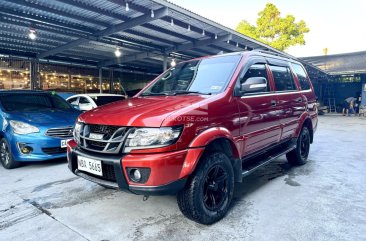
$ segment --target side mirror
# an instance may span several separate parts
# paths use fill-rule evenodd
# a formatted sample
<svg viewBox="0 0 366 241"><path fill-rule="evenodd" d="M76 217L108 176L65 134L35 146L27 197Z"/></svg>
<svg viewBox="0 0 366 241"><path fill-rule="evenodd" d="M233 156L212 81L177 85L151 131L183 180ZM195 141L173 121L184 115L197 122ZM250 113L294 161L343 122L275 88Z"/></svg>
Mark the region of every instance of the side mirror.
<svg viewBox="0 0 366 241"><path fill-rule="evenodd" d="M267 79L263 77L250 77L243 83L242 83L240 87L240 91L243 93L249 93L266 92L267 90Z"/></svg>
<svg viewBox="0 0 366 241"><path fill-rule="evenodd" d="M77 105L72 105L73 108L77 110L80 110L80 107Z"/></svg>

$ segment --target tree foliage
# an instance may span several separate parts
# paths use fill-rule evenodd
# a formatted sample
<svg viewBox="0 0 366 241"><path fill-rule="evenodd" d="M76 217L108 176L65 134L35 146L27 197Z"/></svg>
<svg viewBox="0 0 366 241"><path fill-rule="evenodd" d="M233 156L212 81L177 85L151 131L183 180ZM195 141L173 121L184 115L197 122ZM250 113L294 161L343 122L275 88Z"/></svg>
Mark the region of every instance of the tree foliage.
<svg viewBox="0 0 366 241"><path fill-rule="evenodd" d="M292 15L287 15L286 17L282 18L278 9L274 4L268 3L263 11L259 12L257 21L255 26L244 20L239 23L236 29L239 32L250 37L269 45L275 48L283 51L290 47L298 44L305 45L304 34L309 32L309 29L304 21L295 22L295 17Z"/></svg>

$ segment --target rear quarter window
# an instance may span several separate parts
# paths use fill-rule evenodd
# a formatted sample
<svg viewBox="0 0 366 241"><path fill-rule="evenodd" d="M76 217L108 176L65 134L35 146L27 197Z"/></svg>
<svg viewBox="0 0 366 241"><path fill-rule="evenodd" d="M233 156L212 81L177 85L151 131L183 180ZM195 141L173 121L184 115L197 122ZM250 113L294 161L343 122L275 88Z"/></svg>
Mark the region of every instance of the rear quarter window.
<svg viewBox="0 0 366 241"><path fill-rule="evenodd" d="M310 85L309 78L308 78L306 73L304 69L301 65L293 63L291 63L293 70L296 75L297 76L302 90L309 90L311 88Z"/></svg>

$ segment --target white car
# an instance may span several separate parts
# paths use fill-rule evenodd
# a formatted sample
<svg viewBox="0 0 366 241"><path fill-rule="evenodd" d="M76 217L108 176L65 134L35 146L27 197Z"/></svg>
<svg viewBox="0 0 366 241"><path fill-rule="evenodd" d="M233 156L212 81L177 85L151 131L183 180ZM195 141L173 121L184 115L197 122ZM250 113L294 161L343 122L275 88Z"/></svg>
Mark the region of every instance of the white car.
<svg viewBox="0 0 366 241"><path fill-rule="evenodd" d="M126 99L127 97L123 95L109 94L78 94L69 97L65 100L73 106L82 111L87 111L95 108L109 103Z"/></svg>

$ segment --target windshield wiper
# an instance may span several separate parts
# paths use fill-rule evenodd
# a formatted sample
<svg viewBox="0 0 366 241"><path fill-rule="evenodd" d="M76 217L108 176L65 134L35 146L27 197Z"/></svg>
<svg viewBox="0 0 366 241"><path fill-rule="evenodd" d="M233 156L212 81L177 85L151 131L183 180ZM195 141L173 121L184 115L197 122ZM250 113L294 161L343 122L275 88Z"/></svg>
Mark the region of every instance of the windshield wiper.
<svg viewBox="0 0 366 241"><path fill-rule="evenodd" d="M189 91L183 90L181 91L176 91L171 94L176 95L180 95L189 94L193 94L208 95L212 95L212 93L205 93L197 91Z"/></svg>
<svg viewBox="0 0 366 241"><path fill-rule="evenodd" d="M149 92L151 93L142 93L141 96L161 96L170 95L167 93L155 93Z"/></svg>

